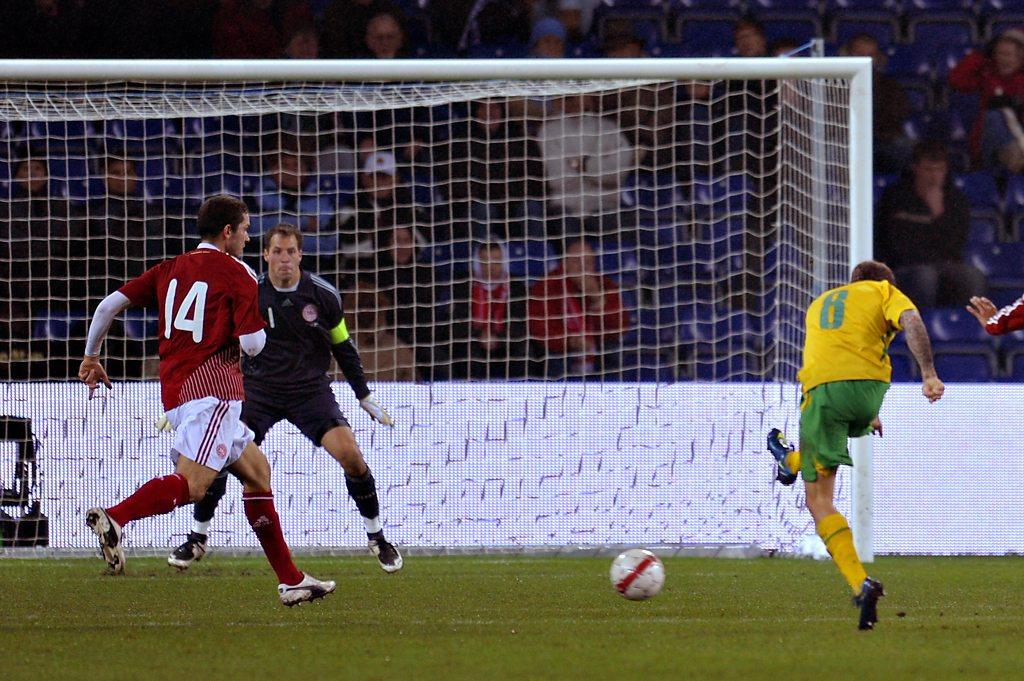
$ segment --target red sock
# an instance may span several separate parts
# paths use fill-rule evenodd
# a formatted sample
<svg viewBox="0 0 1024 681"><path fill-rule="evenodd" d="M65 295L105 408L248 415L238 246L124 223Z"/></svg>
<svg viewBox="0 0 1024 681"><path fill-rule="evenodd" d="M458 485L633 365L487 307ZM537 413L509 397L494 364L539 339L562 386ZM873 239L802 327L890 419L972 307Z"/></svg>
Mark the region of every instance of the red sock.
<svg viewBox="0 0 1024 681"><path fill-rule="evenodd" d="M268 491L264 492L243 492L245 514L259 541L269 562L277 575L279 582L288 585L298 584L303 578L303 573L299 571L293 563L289 548L284 539L279 517L275 509L272 492Z"/></svg>
<svg viewBox="0 0 1024 681"><path fill-rule="evenodd" d="M189 482L181 475L176 473L152 479L123 501L106 511L122 528L127 522L147 517L167 513L182 505L186 504L190 501Z"/></svg>

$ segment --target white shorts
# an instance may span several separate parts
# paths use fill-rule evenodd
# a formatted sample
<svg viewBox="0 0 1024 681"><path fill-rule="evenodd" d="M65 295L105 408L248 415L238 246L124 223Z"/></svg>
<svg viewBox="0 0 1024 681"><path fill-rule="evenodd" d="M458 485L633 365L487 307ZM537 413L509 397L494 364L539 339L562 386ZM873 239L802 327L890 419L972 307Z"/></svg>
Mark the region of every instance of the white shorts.
<svg viewBox="0 0 1024 681"><path fill-rule="evenodd" d="M178 456L183 456L209 468L219 471L231 465L240 458L245 447L254 440L254 432L240 421L241 400L224 401L213 396L187 402L167 412L167 419L176 432L171 455L176 463Z"/></svg>

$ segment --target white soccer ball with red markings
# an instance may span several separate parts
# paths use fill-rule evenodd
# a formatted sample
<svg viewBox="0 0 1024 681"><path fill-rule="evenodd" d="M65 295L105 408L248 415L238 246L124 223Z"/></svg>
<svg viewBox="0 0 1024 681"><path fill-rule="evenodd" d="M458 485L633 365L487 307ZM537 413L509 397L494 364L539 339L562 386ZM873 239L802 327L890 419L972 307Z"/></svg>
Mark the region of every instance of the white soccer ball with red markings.
<svg viewBox="0 0 1024 681"><path fill-rule="evenodd" d="M650 598L658 594L664 585L665 575L663 563L655 554L647 550L638 548L625 551L616 557L612 563L610 571L611 582L616 591L625 598L631 600L642 600Z"/></svg>

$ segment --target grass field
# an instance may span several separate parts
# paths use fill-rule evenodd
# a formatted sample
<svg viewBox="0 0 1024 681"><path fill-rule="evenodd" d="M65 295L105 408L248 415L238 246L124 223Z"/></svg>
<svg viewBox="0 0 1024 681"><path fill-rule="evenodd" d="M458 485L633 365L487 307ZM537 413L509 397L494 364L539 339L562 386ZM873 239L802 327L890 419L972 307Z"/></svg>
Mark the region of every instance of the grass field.
<svg viewBox="0 0 1024 681"><path fill-rule="evenodd" d="M593 558L409 558L402 573L386 576L371 558L301 558L299 567L339 582L338 592L321 603L287 610L278 603L272 573L260 558L231 558L213 554L188 573L176 574L159 559L130 559L126 578L102 577L100 560L1 560L3 678L295 679L471 679L726 678L843 678L1020 678L1024 665L1024 559L882 558L869 570L884 582L890 595L880 602L880 622L875 632L860 632L844 586L831 563L777 559L739 560L682 558L666 560L666 590L648 602L627 602L612 591L606 575L610 560Z"/></svg>

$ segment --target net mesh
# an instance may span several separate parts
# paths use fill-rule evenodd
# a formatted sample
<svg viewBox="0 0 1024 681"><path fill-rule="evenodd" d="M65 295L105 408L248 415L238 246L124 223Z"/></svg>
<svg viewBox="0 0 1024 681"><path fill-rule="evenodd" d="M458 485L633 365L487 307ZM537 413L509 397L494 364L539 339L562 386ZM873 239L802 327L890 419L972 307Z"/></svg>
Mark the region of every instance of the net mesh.
<svg viewBox="0 0 1024 681"><path fill-rule="evenodd" d="M495 81L461 83L5 83L0 101L0 269L0 381L69 381L81 359L88 316L102 297L148 267L195 246L195 215L203 197L222 192L245 199L252 222L248 264L263 272L259 235L283 221L303 229L303 265L338 286L370 381L413 430L395 442L357 426L369 456L393 448L456 459L476 442L504 442L457 480L506 486L566 469L569 460L594 453L570 438L552 460L519 470L514 463L539 448L551 399L566 399L569 382L580 413L602 422L602 409L678 411L678 419L705 418L680 395L700 396L700 381L744 383L740 405L715 432L669 433L670 418L646 423L645 441L625 422L608 422L606 434L630 457L649 457L659 446L707 457L703 477L676 469L630 503L659 506L677 483L707 490L714 468L724 466L739 476L763 475L762 458L736 454L760 449L766 382L794 380L799 361L803 310L814 294L847 278L849 232L849 83L843 80ZM107 398L102 414L77 399L74 384L29 387L9 384L4 413L32 418L43 445L42 477L51 487L43 512L69 523L51 541L65 548L90 545L74 525L80 509L130 493L146 476L130 466L99 486L90 467L112 446L130 461L155 460L168 443L145 431L147 416L128 404L159 410L151 384L128 386ZM119 382L156 378L156 311L132 310L113 326L105 347L108 373ZM312 504L327 489L337 495L334 511L347 504L337 479L303 475L305 465L283 454L275 463L275 485ZM507 381L523 381L521 405L437 418L442 402L498 400ZM563 518L557 541L613 541L599 513ZM780 544L778 514L761 501L743 499L740 506L756 516L758 543ZM133 534L136 545L159 545L188 524L164 518ZM432 508L449 498L381 491L385 505ZM523 542L525 535L499 533L443 541L483 546ZM280 453L307 445L285 424L278 427ZM315 544L344 544L346 533L329 524ZM436 461L394 463L395 491L402 476ZM101 448L79 437L96 427L110 430ZM744 541L735 528L705 535L711 540ZM790 399L773 399L783 422L795 408ZM468 505L454 519L467 524L478 511ZM577 416L565 406L551 426ZM654 533L653 540L680 542L680 535ZM340 404L353 404L341 382ZM723 431L731 445L716 450ZM622 512L618 500L602 512Z"/></svg>

